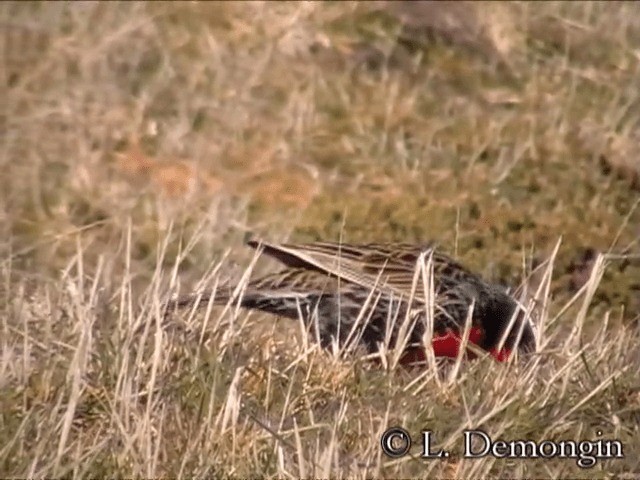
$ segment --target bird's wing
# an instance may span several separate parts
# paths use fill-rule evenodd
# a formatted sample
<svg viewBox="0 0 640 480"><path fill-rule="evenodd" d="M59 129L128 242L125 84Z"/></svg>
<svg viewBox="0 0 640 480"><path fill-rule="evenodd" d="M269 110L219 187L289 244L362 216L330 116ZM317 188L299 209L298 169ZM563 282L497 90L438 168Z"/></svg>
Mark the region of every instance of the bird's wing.
<svg viewBox="0 0 640 480"><path fill-rule="evenodd" d="M475 276L459 264L448 257L435 251L432 246L421 246L406 244L373 244L351 245L328 242L321 242L302 244L277 244L252 240L247 243L254 248L262 248L264 253L280 261L291 268L302 268L321 271L349 282L357 284L369 289L385 290L408 298L411 294L417 270L417 286L414 292L415 299L424 298L424 289L422 285L422 274L418 269L421 256L428 268L430 262L433 267L435 284L440 278L476 281Z"/></svg>
<svg viewBox="0 0 640 480"><path fill-rule="evenodd" d="M289 268L251 280L247 285L245 294L259 293L265 295L278 295L289 294L293 295L302 294L317 295L335 291L339 284L339 279L332 277L321 271L312 269L300 268Z"/></svg>

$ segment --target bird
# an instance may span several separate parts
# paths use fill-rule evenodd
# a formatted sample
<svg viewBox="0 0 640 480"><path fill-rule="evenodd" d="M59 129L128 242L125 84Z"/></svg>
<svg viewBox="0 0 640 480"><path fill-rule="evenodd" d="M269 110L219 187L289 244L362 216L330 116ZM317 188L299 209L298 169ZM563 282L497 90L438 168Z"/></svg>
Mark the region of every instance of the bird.
<svg viewBox="0 0 640 480"><path fill-rule="evenodd" d="M325 241L306 243L274 243L251 238L246 243L261 254L275 259L285 266L282 270L247 281L245 285L227 284L208 294L184 296L170 302L171 311L191 305L210 302L220 305L235 301L241 307L292 319L302 319L310 337L325 349L343 352L358 350L367 354L379 354L382 348L401 351L400 364L405 365L425 364L428 357L429 340L435 357L477 356L469 349L461 351L461 346L472 344L487 352L498 362L508 361L515 352L530 353L535 350L536 340L533 324L523 307L501 286L490 283L430 244L386 243L351 244Z"/></svg>

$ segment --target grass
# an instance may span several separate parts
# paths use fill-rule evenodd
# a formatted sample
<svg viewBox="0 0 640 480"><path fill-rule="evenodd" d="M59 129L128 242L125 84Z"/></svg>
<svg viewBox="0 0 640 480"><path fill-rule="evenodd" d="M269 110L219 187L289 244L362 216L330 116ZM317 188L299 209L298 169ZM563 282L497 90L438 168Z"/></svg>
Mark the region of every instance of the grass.
<svg viewBox="0 0 640 480"><path fill-rule="evenodd" d="M426 15L380 4L344 3L6 3L0 6L3 71L0 165L0 477L158 477L162 476L259 477L607 478L639 475L640 391L636 370L640 360L639 164L638 159L640 12L636 3L519 3L437 8ZM531 361L500 365L488 358L414 371L376 367L358 358L339 360L309 344L295 323L230 308L181 313L163 324L160 307L167 298L274 268L240 245L249 233L273 240L294 239L437 241L441 248L493 281L538 294L539 351ZM620 439L626 458L599 461L592 469L580 469L574 459L462 459L462 430L483 429L497 439L568 440ZM451 457L441 461L421 459L418 444L402 459L387 458L379 448L382 431L399 424L417 438L424 428L434 431L433 447L451 449ZM443 21L450 8L460 26Z"/></svg>

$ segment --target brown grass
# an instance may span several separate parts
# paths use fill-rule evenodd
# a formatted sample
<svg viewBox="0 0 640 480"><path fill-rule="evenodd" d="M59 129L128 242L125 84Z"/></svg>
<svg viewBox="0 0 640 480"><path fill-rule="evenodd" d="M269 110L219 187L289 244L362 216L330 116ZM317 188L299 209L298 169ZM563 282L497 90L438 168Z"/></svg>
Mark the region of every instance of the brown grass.
<svg viewBox="0 0 640 480"><path fill-rule="evenodd" d="M6 3L0 4L1 100L0 121L0 406L0 477L13 477L377 477L492 478L630 477L640 475L640 385L638 381L640 297L638 159L640 8L636 3L452 4L272 3ZM228 308L182 313L163 325L160 305L170 296L240 278L252 264L252 253L240 246L248 232L271 239L432 240L489 279L538 293L540 351L532 361L498 365L489 358L419 371L374 368L362 360L338 360L308 343L294 323ZM504 439L595 439L597 430L624 443L626 458L602 461L585 471L573 459L521 460L461 458L461 431L478 427ZM394 461L380 452L380 434L395 424L418 436L422 429L434 430L436 448L451 448L451 458L439 462L421 459L416 445L409 456ZM261 260L253 271L272 268Z"/></svg>

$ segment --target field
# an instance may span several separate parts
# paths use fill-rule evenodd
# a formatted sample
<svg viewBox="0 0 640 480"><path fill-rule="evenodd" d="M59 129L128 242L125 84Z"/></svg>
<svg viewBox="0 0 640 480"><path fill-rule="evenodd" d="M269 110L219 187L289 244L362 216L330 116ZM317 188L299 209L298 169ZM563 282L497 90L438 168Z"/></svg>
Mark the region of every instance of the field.
<svg viewBox="0 0 640 480"><path fill-rule="evenodd" d="M538 3L255 3L36 3L1 2L0 197L0 477L433 478L640 478L640 4L595 2ZM396 367L391 354L380 365L358 358L338 359L309 342L297 323L228 306L182 311L164 320L162 304L179 294L212 291L217 285L277 268L242 245L250 235L276 241L430 241L491 281L510 287L531 305L540 332L535 356L500 364L487 357L408 370ZM541 442L617 440L624 446L624 458L600 459L583 469L576 458L463 458L463 430L481 429L495 439ZM382 453L380 435L392 426L403 426L415 440L408 454L395 460ZM421 431L433 431L432 450L448 449L448 459L422 459Z"/></svg>

